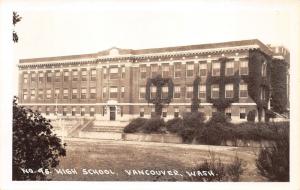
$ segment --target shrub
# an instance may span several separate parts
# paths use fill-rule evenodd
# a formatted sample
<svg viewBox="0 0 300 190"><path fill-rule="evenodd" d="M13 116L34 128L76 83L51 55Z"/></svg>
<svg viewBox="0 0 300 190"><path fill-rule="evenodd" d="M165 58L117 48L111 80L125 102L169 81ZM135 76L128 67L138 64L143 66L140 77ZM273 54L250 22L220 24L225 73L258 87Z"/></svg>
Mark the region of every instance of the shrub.
<svg viewBox="0 0 300 190"><path fill-rule="evenodd" d="M183 122L185 127L199 128L200 127L204 125L205 117L204 113L200 112L187 112L183 114Z"/></svg>
<svg viewBox="0 0 300 190"><path fill-rule="evenodd" d="M142 118L138 118L133 120L124 128L124 131L123 129L124 133L132 133L139 132L147 120L148 119Z"/></svg>
<svg viewBox="0 0 300 190"><path fill-rule="evenodd" d="M252 110L248 112L247 117L247 121L250 122L254 122L255 120L256 114L256 110Z"/></svg>
<svg viewBox="0 0 300 190"><path fill-rule="evenodd" d="M179 133L184 127L183 123L183 119L179 118L176 118L172 119L166 122L166 127L167 131L171 132L172 133Z"/></svg>
<svg viewBox="0 0 300 190"><path fill-rule="evenodd" d="M258 169L258 172L263 176L267 178L271 181L282 181L286 182L289 181L289 130L290 129L286 128L277 136L281 137L276 140L274 145L270 148L262 149L260 152L256 161L256 165Z"/></svg>
<svg viewBox="0 0 300 190"><path fill-rule="evenodd" d="M224 113L222 112L215 112L212 116L208 122L209 123L228 123L228 122L227 118L228 119Z"/></svg>
<svg viewBox="0 0 300 190"><path fill-rule="evenodd" d="M226 173L227 171L228 176L230 176L232 181L240 181L240 176L243 174L244 170L242 164L243 166L243 162L242 159L241 159L236 155L233 160L226 168Z"/></svg>
<svg viewBox="0 0 300 190"><path fill-rule="evenodd" d="M147 133L164 133L165 131L165 123L163 119L161 118L151 118L146 121L142 127L142 132Z"/></svg>

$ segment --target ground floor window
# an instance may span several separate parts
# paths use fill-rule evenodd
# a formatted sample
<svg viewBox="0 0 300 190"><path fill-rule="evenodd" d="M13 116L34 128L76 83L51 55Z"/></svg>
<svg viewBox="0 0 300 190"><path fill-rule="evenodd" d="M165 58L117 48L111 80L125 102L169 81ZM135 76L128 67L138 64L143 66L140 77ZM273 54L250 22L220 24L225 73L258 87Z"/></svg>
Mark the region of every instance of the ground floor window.
<svg viewBox="0 0 300 190"><path fill-rule="evenodd" d="M85 114L85 108L83 106L81 109L81 116L84 116Z"/></svg>
<svg viewBox="0 0 300 190"><path fill-rule="evenodd" d="M46 115L49 115L50 113L50 107L46 107Z"/></svg>
<svg viewBox="0 0 300 190"><path fill-rule="evenodd" d="M76 107L72 107L72 116L75 116L76 112Z"/></svg>
<svg viewBox="0 0 300 190"><path fill-rule="evenodd" d="M162 111L162 115L163 117L167 117L167 108L163 108Z"/></svg>
<svg viewBox="0 0 300 190"><path fill-rule="evenodd" d="M246 109L243 107L241 107L240 110L240 119L246 119Z"/></svg>
<svg viewBox="0 0 300 190"><path fill-rule="evenodd" d="M141 107L140 110L140 117L144 117L144 107Z"/></svg>
<svg viewBox="0 0 300 190"><path fill-rule="evenodd" d="M177 118L179 117L179 108L175 107L177 108L174 108L174 117Z"/></svg>
<svg viewBox="0 0 300 190"><path fill-rule="evenodd" d="M66 116L67 114L67 107L63 107L63 116Z"/></svg>
<svg viewBox="0 0 300 190"><path fill-rule="evenodd" d="M231 119L231 108L226 108L225 111L226 116Z"/></svg>
<svg viewBox="0 0 300 190"><path fill-rule="evenodd" d="M90 109L90 116L93 117L95 113L95 109L96 108L92 107Z"/></svg>

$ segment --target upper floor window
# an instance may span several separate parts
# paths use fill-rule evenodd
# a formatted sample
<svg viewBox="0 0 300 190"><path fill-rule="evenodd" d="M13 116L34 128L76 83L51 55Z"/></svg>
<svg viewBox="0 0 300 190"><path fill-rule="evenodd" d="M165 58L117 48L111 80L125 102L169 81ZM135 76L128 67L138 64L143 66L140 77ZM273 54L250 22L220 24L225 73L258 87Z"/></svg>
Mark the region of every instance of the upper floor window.
<svg viewBox="0 0 300 190"><path fill-rule="evenodd" d="M60 71L56 71L55 74L55 82L60 82L61 75Z"/></svg>
<svg viewBox="0 0 300 190"><path fill-rule="evenodd" d="M122 79L125 78L125 66L122 66L121 69L121 77Z"/></svg>
<svg viewBox="0 0 300 190"><path fill-rule="evenodd" d="M77 99L78 97L78 89L72 89L72 99Z"/></svg>
<svg viewBox="0 0 300 190"><path fill-rule="evenodd" d="M140 69L140 77L141 79L145 79L147 75L146 66L141 66Z"/></svg>
<svg viewBox="0 0 300 190"><path fill-rule="evenodd" d="M220 76L220 62L214 62L216 63L212 63L212 76Z"/></svg>
<svg viewBox="0 0 300 190"><path fill-rule="evenodd" d="M82 88L81 91L81 99L86 99L87 97L87 89L86 88Z"/></svg>
<svg viewBox="0 0 300 190"><path fill-rule="evenodd" d="M72 81L78 81L78 70L73 70L72 73Z"/></svg>
<svg viewBox="0 0 300 190"><path fill-rule="evenodd" d="M91 73L90 80L92 81L96 81L96 69L91 69Z"/></svg>
<svg viewBox="0 0 300 190"><path fill-rule="evenodd" d="M159 74L158 69L159 69L158 65L151 65L151 76L152 78L157 76Z"/></svg>
<svg viewBox="0 0 300 190"><path fill-rule="evenodd" d="M225 98L233 98L233 84L226 84L225 87Z"/></svg>
<svg viewBox="0 0 300 190"><path fill-rule="evenodd" d="M239 86L240 91L239 96L240 94L240 98L247 98L248 96L248 89L247 84L240 84L240 88Z"/></svg>
<svg viewBox="0 0 300 190"><path fill-rule="evenodd" d="M64 71L64 77L63 78L64 82L70 81L69 80L69 71Z"/></svg>
<svg viewBox="0 0 300 190"><path fill-rule="evenodd" d="M248 75L248 62L246 61L242 61L244 62L240 62L240 75Z"/></svg>
<svg viewBox="0 0 300 190"><path fill-rule="evenodd" d="M194 73L194 62L187 62L186 65L186 77L193 77Z"/></svg>
<svg viewBox="0 0 300 190"><path fill-rule="evenodd" d="M140 87L139 92L139 98L141 99L145 99L146 88L144 87Z"/></svg>
<svg viewBox="0 0 300 190"><path fill-rule="evenodd" d="M219 85L212 85L211 88L211 98L215 99L219 98Z"/></svg>
<svg viewBox="0 0 300 190"><path fill-rule="evenodd" d="M156 86L151 86L150 91L151 89L150 96L151 98L155 98L156 96L157 89Z"/></svg>
<svg viewBox="0 0 300 190"><path fill-rule="evenodd" d="M125 87L123 85L121 88L121 98L124 98L125 94Z"/></svg>
<svg viewBox="0 0 300 190"><path fill-rule="evenodd" d="M119 67L113 67L111 68L110 69L110 79L117 79L118 77L118 71L119 73L118 68Z"/></svg>
<svg viewBox="0 0 300 190"><path fill-rule="evenodd" d="M200 85L199 88L199 98L201 99L205 99L206 97L206 85Z"/></svg>
<svg viewBox="0 0 300 190"><path fill-rule="evenodd" d="M49 99L51 98L52 93L51 89L47 89L46 92L46 98Z"/></svg>
<svg viewBox="0 0 300 190"><path fill-rule="evenodd" d="M28 75L29 74L25 73L23 75L23 81L24 83L28 83Z"/></svg>
<svg viewBox="0 0 300 190"><path fill-rule="evenodd" d="M92 99L96 99L96 88L90 88L90 98Z"/></svg>
<svg viewBox="0 0 300 190"><path fill-rule="evenodd" d="M23 100L27 100L28 96L28 92L25 88L23 91Z"/></svg>
<svg viewBox="0 0 300 190"><path fill-rule="evenodd" d="M106 79L107 77L107 68L105 66L102 71L103 73L103 78Z"/></svg>
<svg viewBox="0 0 300 190"><path fill-rule="evenodd" d="M174 78L180 78L181 76L181 63L180 62L176 62L175 64L174 62Z"/></svg>
<svg viewBox="0 0 300 190"><path fill-rule="evenodd" d="M200 63L199 66L199 72L200 76L206 76L207 74L207 64L205 63Z"/></svg>
<svg viewBox="0 0 300 190"><path fill-rule="evenodd" d="M38 92L38 100L43 100L43 89L39 89Z"/></svg>
<svg viewBox="0 0 300 190"><path fill-rule="evenodd" d="M85 69L81 70L81 81L87 81L87 71L88 70Z"/></svg>
<svg viewBox="0 0 300 190"><path fill-rule="evenodd" d="M179 86L175 86L174 89L174 98L180 98L181 94L181 87Z"/></svg>
<svg viewBox="0 0 300 190"><path fill-rule="evenodd" d="M162 64L162 76L165 77L169 77L170 75L170 69L169 64Z"/></svg>
<svg viewBox="0 0 300 190"><path fill-rule="evenodd" d="M43 83L44 79L44 73L40 72L42 73L39 73L39 83Z"/></svg>
<svg viewBox="0 0 300 190"><path fill-rule="evenodd" d="M36 73L32 73L31 76L31 82L36 82Z"/></svg>
<svg viewBox="0 0 300 190"><path fill-rule="evenodd" d="M36 93L35 89L32 89L31 92L31 99L32 101L35 97L35 93Z"/></svg>
<svg viewBox="0 0 300 190"><path fill-rule="evenodd" d="M187 86L186 94L186 98L192 98L193 94L193 86Z"/></svg>
<svg viewBox="0 0 300 190"><path fill-rule="evenodd" d="M110 87L110 98L118 98L118 88L116 87Z"/></svg>
<svg viewBox="0 0 300 190"><path fill-rule="evenodd" d="M168 86L163 86L162 89L162 98L167 98L168 96Z"/></svg>
<svg viewBox="0 0 300 190"><path fill-rule="evenodd" d="M225 75L230 76L232 76L234 73L234 62L226 62L226 64Z"/></svg>
<svg viewBox="0 0 300 190"><path fill-rule="evenodd" d="M52 72L47 72L47 82L50 83L52 82Z"/></svg>
<svg viewBox="0 0 300 190"><path fill-rule="evenodd" d="M68 99L69 95L69 90L68 89L64 89L63 92L63 99Z"/></svg>
<svg viewBox="0 0 300 190"><path fill-rule="evenodd" d="M54 97L57 99L61 98L60 97L60 90L61 89L57 88L56 87Z"/></svg>
<svg viewBox="0 0 300 190"><path fill-rule="evenodd" d="M102 96L103 99L107 98L107 87L103 87Z"/></svg>

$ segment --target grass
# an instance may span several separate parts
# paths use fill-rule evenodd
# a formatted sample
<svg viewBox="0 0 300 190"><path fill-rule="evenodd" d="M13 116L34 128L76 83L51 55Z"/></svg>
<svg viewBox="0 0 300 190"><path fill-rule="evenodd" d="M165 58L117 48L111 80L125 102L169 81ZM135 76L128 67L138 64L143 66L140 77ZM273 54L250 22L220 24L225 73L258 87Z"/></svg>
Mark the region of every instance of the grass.
<svg viewBox="0 0 300 190"><path fill-rule="evenodd" d="M77 175L61 175L54 172L51 176L52 180L58 181L62 180L71 181L132 181L183 181L187 174L184 172L190 170L200 164L209 157L209 146L205 145L180 145L182 146L164 144L150 143L130 143L118 141L101 141L95 142L73 141L68 141L67 156L61 159L61 162L58 168L70 169L75 168L78 173ZM258 175L256 170L255 163L256 155L247 148L244 152L243 148L220 147L219 145L218 150L215 150L216 154L224 163L232 161L232 159L236 154L236 150L238 155L242 159L247 163L245 171L241 177L241 181L264 181L264 178ZM183 175L169 176L153 176L141 175L129 176L123 171L127 169L172 170L176 170ZM95 169L99 170L110 169L117 174L115 175L83 175L81 171L84 169ZM210 147L214 150L212 146Z"/></svg>

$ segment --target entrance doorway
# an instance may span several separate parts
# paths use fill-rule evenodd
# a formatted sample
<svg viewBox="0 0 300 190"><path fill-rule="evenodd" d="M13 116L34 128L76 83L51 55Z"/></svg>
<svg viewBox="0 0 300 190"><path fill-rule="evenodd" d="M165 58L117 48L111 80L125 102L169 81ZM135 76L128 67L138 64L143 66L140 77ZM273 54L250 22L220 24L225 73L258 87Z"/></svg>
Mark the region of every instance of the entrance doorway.
<svg viewBox="0 0 300 190"><path fill-rule="evenodd" d="M113 121L116 119L116 107L114 106L110 106L110 120Z"/></svg>

